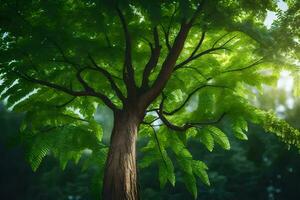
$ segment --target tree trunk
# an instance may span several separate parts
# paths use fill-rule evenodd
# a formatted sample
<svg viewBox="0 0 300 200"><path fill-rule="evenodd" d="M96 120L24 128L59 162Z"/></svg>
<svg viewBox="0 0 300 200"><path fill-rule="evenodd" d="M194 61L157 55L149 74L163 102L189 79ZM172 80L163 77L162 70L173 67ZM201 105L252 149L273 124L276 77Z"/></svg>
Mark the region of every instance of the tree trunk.
<svg viewBox="0 0 300 200"><path fill-rule="evenodd" d="M106 163L105 170L102 196L104 200L139 200L138 185L137 175L136 160L136 143L138 128L140 122L136 114L132 112L125 111L121 111L114 114L114 127L112 132L109 151Z"/></svg>

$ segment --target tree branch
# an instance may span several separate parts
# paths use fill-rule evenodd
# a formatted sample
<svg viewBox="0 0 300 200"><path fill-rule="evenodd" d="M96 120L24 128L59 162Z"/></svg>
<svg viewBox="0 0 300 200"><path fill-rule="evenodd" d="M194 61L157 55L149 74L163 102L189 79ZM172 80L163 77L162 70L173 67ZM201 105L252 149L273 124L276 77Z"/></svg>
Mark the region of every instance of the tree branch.
<svg viewBox="0 0 300 200"><path fill-rule="evenodd" d="M80 75L81 72L78 72L79 70L80 71L81 66L76 63L75 63L68 59L63 50L56 41L52 40L48 35L44 35L39 30L38 33L51 42L58 50L62 56L64 62L68 63L76 69L77 71L77 75L76 73L77 78L84 87L89 89L88 91L75 91L54 83L49 82L31 77L26 74L23 74L14 70L11 70L15 73L21 78L30 82L39 84L56 90L61 91L72 96L92 96L100 98L106 105L114 111L118 109L114 103L105 95L99 92L95 92L91 87L92 91L89 87L83 80ZM34 29L35 28L31 23L27 21L25 17L24 17L18 12L16 12L17 16L29 26Z"/></svg>
<svg viewBox="0 0 300 200"><path fill-rule="evenodd" d="M208 78L196 67L188 66L184 66L182 67L177 69L177 70L184 69L191 69L195 71L205 79L207 80L207 81L211 79L212 78Z"/></svg>
<svg viewBox="0 0 300 200"><path fill-rule="evenodd" d="M113 79L112 75L109 72L97 65L90 55L89 56L90 60L91 60L94 67L90 67L76 68L76 77L77 79L85 89L86 90L93 90L83 79L81 76L81 73L85 70L89 69L92 70L97 71L104 75L109 81L113 90L115 91L117 95L121 100L122 101L124 101L125 97L122 94L120 90L114 82ZM70 64L68 61L64 60L49 60L52 62L60 62L68 64ZM79 65L78 65L79 67L81 66Z"/></svg>
<svg viewBox="0 0 300 200"><path fill-rule="evenodd" d="M141 123L148 125L153 125L151 124L159 119L159 117L154 118L152 121L148 122L144 121Z"/></svg>
<svg viewBox="0 0 300 200"><path fill-rule="evenodd" d="M64 103L56 106L56 108L61 108L66 106L72 102L76 99L76 96L73 96L71 99Z"/></svg>
<svg viewBox="0 0 300 200"><path fill-rule="evenodd" d="M69 63L64 60L49 60L49 62L62 63L71 64ZM122 81L123 79L119 77L109 73L110 72L108 72L112 78L114 78ZM97 69L97 67L87 67L85 68L89 69L96 71L100 71ZM102 67L98 66L100 68ZM93 62L92 64L94 65ZM77 72L77 69L76 70Z"/></svg>
<svg viewBox="0 0 300 200"><path fill-rule="evenodd" d="M176 70L184 66L190 62L202 56L218 50L223 50L221 49L230 50L224 46L227 44L237 36L234 36L228 40L220 46L219 47L215 47L215 46L218 42L220 40L224 37L224 35L216 41L212 46L212 47L208 49L197 54L196 53L196 52L192 55L187 58L187 59L175 66L174 70Z"/></svg>
<svg viewBox="0 0 300 200"><path fill-rule="evenodd" d="M125 102L125 98L123 94L114 81L112 76L108 71L103 68L100 67L91 56L92 55L88 55L88 56L92 63L94 67L93 69L92 67L92 69L97 71L104 75L108 80L111 86L111 87L122 102Z"/></svg>
<svg viewBox="0 0 300 200"><path fill-rule="evenodd" d="M174 18L175 15L177 11L176 5L174 9L174 10L171 16L167 29L165 29L165 27L163 25L162 23L161 25L164 35L165 41L165 43L169 52L171 50L171 46L169 36L170 38L170 33Z"/></svg>
<svg viewBox="0 0 300 200"><path fill-rule="evenodd" d="M222 73L222 74L231 72L242 71L253 67L262 63L263 63L263 59L265 58L262 58L249 65L245 67L241 68L226 70L220 73Z"/></svg>
<svg viewBox="0 0 300 200"><path fill-rule="evenodd" d="M91 96L100 98L108 107L115 111L117 108L111 101L107 96L99 92L95 92L94 90L82 91L75 91L71 89L69 89L60 85L46 81L34 78L23 73L13 70L14 73L17 74L18 77L27 81L34 83L63 92L72 96L80 97L81 96Z"/></svg>
<svg viewBox="0 0 300 200"><path fill-rule="evenodd" d="M181 24L180 29L168 54L163 63L160 71L158 75L151 88L146 92L142 95L141 100L143 103L142 107L146 108L163 90L173 71L176 64L176 62L183 48L189 32L193 24L200 12L203 7L204 0L202 0L197 7L196 11L192 17L189 21L183 20Z"/></svg>
<svg viewBox="0 0 300 200"><path fill-rule="evenodd" d="M110 47L112 47L111 42L107 34L106 30L104 30L104 34L108 47L112 48Z"/></svg>
<svg viewBox="0 0 300 200"><path fill-rule="evenodd" d="M121 10L116 5L116 9L122 25L124 33L125 39L125 54L124 63L123 74L123 78L125 82L127 90L128 90L128 96L132 96L131 95L135 96L136 94L136 87L134 75L134 71L132 63L132 56L131 37L129 33L128 27L124 16Z"/></svg>
<svg viewBox="0 0 300 200"><path fill-rule="evenodd" d="M206 87L222 88L229 89L235 91L232 88L224 86L218 85L212 85L207 84L200 86L195 89L190 93L189 93L187 97L182 104L175 109L169 112L165 111L163 111L163 114L168 115L172 115L181 110L188 102L193 95L200 90ZM155 108L153 109L147 110L147 112L150 112L157 111L160 109ZM209 78L208 80L210 80Z"/></svg>
<svg viewBox="0 0 300 200"><path fill-rule="evenodd" d="M197 17L200 13L203 8L205 1L206 0L201 0L198 5L195 12L194 13L192 17L189 22L189 23L192 27Z"/></svg>
<svg viewBox="0 0 300 200"><path fill-rule="evenodd" d="M173 130L183 132L189 129L189 128L202 126L205 125L215 124L220 122L224 117L226 114L227 113L223 113L217 120L204 122L189 122L181 126L176 125L170 122L163 114L163 105L165 98L165 97L163 94L162 100L160 104L159 110L156 111L161 121L169 128Z"/></svg>
<svg viewBox="0 0 300 200"><path fill-rule="evenodd" d="M164 161L165 166L167 169L167 163L164 158L162 151L162 150L158 137L155 129L154 126L150 124L145 124L151 127L153 131L154 137L156 142L161 156L163 161Z"/></svg>
<svg viewBox="0 0 300 200"><path fill-rule="evenodd" d="M226 33L220 37L213 43L212 48L214 48L219 41L220 41L229 34L231 33L229 32L227 33Z"/></svg>
<svg viewBox="0 0 300 200"><path fill-rule="evenodd" d="M206 32L204 30L201 35L201 37L197 45L193 51L190 56L190 58L194 56L197 52L201 46L205 38L205 36Z"/></svg>
<svg viewBox="0 0 300 200"><path fill-rule="evenodd" d="M80 68L80 65L70 60L69 59L66 55L63 50L58 43L48 37L45 38L48 39L58 50L62 56L64 62L65 62L71 65L72 66L77 70Z"/></svg>
<svg viewBox="0 0 300 200"><path fill-rule="evenodd" d="M83 68L77 71L76 75L77 79L83 87L85 91L93 93L94 92L95 92L93 88L90 87L86 81L82 78L81 73L88 68L85 68L87 67Z"/></svg>
<svg viewBox="0 0 300 200"><path fill-rule="evenodd" d="M187 37L189 31L191 27L191 25L184 22L181 25L179 32L176 37L173 45L165 60L162 65L161 69L156 79L151 88L144 93L141 98L143 103L143 107L147 107L161 92L165 86L171 75L176 62L182 50Z"/></svg>
<svg viewBox="0 0 300 200"><path fill-rule="evenodd" d="M155 44L154 49L151 44L150 42L151 54L151 55L149 60L144 69L143 74L142 82L141 89L148 88L149 81L149 77L151 73L151 72L156 66L158 62L159 57L160 55L161 47L159 43L159 37L157 27L154 27L153 31L154 43Z"/></svg>
<svg viewBox="0 0 300 200"><path fill-rule="evenodd" d="M201 86L200 86L195 89L190 93L189 93L187 97L182 104L175 109L169 112L165 111L164 110L163 114L168 115L172 115L181 110L188 102L193 95L200 90L206 87L220 88L233 90L232 88L224 86L218 85L212 85L206 84Z"/></svg>
<svg viewBox="0 0 300 200"><path fill-rule="evenodd" d="M79 118L81 117L76 117L66 114L62 114L63 116L68 117L72 119L81 121L86 122L90 123L89 122L91 121L85 119Z"/></svg>
<svg viewBox="0 0 300 200"><path fill-rule="evenodd" d="M171 47L169 39L169 31L166 30L163 25L161 25L164 35L165 43L167 48L169 52L171 51Z"/></svg>

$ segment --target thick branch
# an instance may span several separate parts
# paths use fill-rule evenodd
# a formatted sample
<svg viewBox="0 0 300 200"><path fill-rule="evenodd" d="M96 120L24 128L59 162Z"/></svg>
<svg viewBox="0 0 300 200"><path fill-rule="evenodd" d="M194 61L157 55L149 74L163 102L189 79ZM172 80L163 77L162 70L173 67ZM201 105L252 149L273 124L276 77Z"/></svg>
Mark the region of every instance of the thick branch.
<svg viewBox="0 0 300 200"><path fill-rule="evenodd" d="M124 16L121 10L117 7L116 8L117 12L121 22L123 28L125 39L125 54L124 63L123 74L123 78L125 82L128 92L129 95L135 95L136 91L136 86L134 76L134 71L132 63L132 56L131 37L129 33L128 27Z"/></svg>
<svg viewBox="0 0 300 200"><path fill-rule="evenodd" d="M144 94L142 96L141 101L143 102L143 106L146 108L162 91L170 77L174 69L177 60L183 48L189 32L193 24L200 12L203 7L204 0L202 0L197 7L196 11L192 17L189 21L184 20L182 21L180 29L170 50L164 62L163 62L161 70L158 75L154 83L150 89Z"/></svg>
<svg viewBox="0 0 300 200"><path fill-rule="evenodd" d="M155 99L161 92L165 86L171 75L176 62L182 50L189 31L191 27L191 25L184 23L182 23L181 27L172 47L165 60L162 65L161 71L159 73L154 83L150 89L143 95L142 96L142 102L144 103L144 107L148 107L146 106Z"/></svg>
<svg viewBox="0 0 300 200"><path fill-rule="evenodd" d="M57 84L42 80L31 77L26 74L21 73L16 71L12 71L17 74L19 78L23 79L30 82L34 83L63 92L72 96L80 97L81 96L91 96L100 98L107 106L113 110L116 110L117 108L111 101L107 96L99 92L95 92L94 90L84 91L75 91L71 89L67 88Z"/></svg>
<svg viewBox="0 0 300 200"><path fill-rule="evenodd" d="M109 81L112 88L120 99L122 101L124 101L125 98L122 93L120 89L118 88L113 79L113 76L106 70L97 65L96 63L90 55L88 55L89 58L94 66L95 67L84 67L80 69L79 70L80 65L76 63L70 61L64 56L65 59L61 60L50 60L53 62L60 62L68 64L75 66L78 66L75 68L76 72L76 76L78 80L85 89L86 90L93 90L93 88L89 87L87 83L85 82L81 76L81 74L84 70L89 69L97 71L104 75L108 80Z"/></svg>
<svg viewBox="0 0 300 200"><path fill-rule="evenodd" d="M86 91L90 92L94 92L94 89L90 87L86 81L82 78L81 73L88 68L83 68L79 70L78 70L76 74L76 76L78 80L85 90Z"/></svg>
<svg viewBox="0 0 300 200"><path fill-rule="evenodd" d="M147 88L149 83L149 77L151 73L151 72L156 66L158 62L159 57L160 55L161 47L159 43L159 37L157 27L154 27L153 31L154 43L155 44L154 49L150 44L151 51L151 55L149 60L145 67L144 72L143 70L143 75L142 84L141 88Z"/></svg>
<svg viewBox="0 0 300 200"><path fill-rule="evenodd" d="M23 74L14 70L12 71L15 73L21 78L30 82L39 84L65 93L75 97L80 96L92 96L100 98L106 105L114 111L118 109L114 103L105 95L99 92L96 92L86 84L80 75L80 70L81 66L68 59L63 50L57 42L53 40L47 35L45 35L39 31L37 32L44 37L52 43L58 50L62 56L64 62L68 63L72 66L77 70L77 75L76 73L77 78L80 82L85 88L86 90L88 87L88 92L87 90L83 91L75 91L54 83L49 82L31 77L26 74ZM29 26L34 29L36 28L22 16L19 12L16 12L20 19L26 23Z"/></svg>
<svg viewBox="0 0 300 200"><path fill-rule="evenodd" d="M118 87L114 81L112 76L108 71L103 68L100 67L90 55L88 55L94 67L93 69L99 72L105 76L108 80L111 86L111 87L123 103L125 100L125 98L121 91Z"/></svg>
<svg viewBox="0 0 300 200"><path fill-rule="evenodd" d="M170 42L170 33L172 26L175 14L176 14L177 10L177 8L175 7L170 19L167 29L166 30L163 24L161 24L161 25L164 35L165 43L168 50L169 51L171 51L171 47L172 49Z"/></svg>

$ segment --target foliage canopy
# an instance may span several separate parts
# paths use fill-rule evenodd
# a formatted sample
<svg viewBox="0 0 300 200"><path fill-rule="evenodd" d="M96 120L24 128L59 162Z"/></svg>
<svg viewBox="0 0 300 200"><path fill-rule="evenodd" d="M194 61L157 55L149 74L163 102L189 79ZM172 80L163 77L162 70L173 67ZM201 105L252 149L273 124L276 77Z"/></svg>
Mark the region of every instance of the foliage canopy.
<svg viewBox="0 0 300 200"><path fill-rule="evenodd" d="M227 150L231 147L226 134L231 133L241 140L247 140L248 122L262 125L268 131L274 133L287 144L300 148L300 133L274 114L255 107L251 101L264 85L274 85L282 69L295 70L294 63L299 57L299 1L288 1L289 9L286 13L281 13L278 20L269 31L263 25L267 10L277 10L276 1L249 1L245 0L203 1L116 1L28 1L1 1L0 13L1 33L0 53L1 97L14 111L27 113L21 128L23 141L28 147L28 159L35 171L44 157L50 153L59 159L63 168L69 160L78 161L86 148L92 150L92 154L87 162L98 162L100 167L104 165L108 147L102 143L102 130L100 124L95 121L94 116L98 105L105 105L114 110L121 110L132 96L142 96L153 88L160 87L155 98L150 98L145 117L140 127L139 136L147 139L147 144L141 150L147 153L140 163L142 169L156 162L159 170L159 180L162 187L168 182L175 184L174 162L182 171L185 184L195 198L197 194L195 176L200 178L206 185L210 184L206 171L208 168L204 162L193 158L188 148L189 138L195 138L211 152L218 145ZM221 123L230 123L231 130L220 130ZM168 73L166 81L161 77Z"/></svg>

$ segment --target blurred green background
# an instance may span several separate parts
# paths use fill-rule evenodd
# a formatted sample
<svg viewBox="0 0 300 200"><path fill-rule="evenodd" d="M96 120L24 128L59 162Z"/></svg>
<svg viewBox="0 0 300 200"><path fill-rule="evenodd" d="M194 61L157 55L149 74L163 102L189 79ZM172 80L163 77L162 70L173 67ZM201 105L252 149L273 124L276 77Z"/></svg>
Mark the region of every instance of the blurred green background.
<svg viewBox="0 0 300 200"><path fill-rule="evenodd" d="M300 200L300 156L298 151L292 148L288 150L287 146L277 140L275 136L264 132L261 128L251 125L249 128L248 141L241 141L230 137L232 146L231 151L225 151L217 148L211 153L197 143L190 140L189 147L195 158L199 158L207 163L212 186L208 187L198 182L198 199L211 200ZM18 136L18 130L23 114L16 114L8 111L0 104L0 153L1 157L0 170L0 200L89 200L100 198L99 190L97 182L97 167L82 171L80 165L69 164L64 171L60 169L57 161L49 156L34 174L26 162L21 140ZM175 187L168 185L163 189L159 189L158 173L155 165L139 171L141 194L143 200L160 200L193 199L181 181L180 173L176 174L177 182ZM264 95L258 95L254 103L265 109L275 110L280 117L284 118L295 127L300 128L300 100L293 98L288 89L284 87L276 90L270 88L265 91ZM95 118L103 125L105 138L107 143L112 125L112 116L108 108L101 108ZM226 131L226 123L223 127Z"/></svg>

